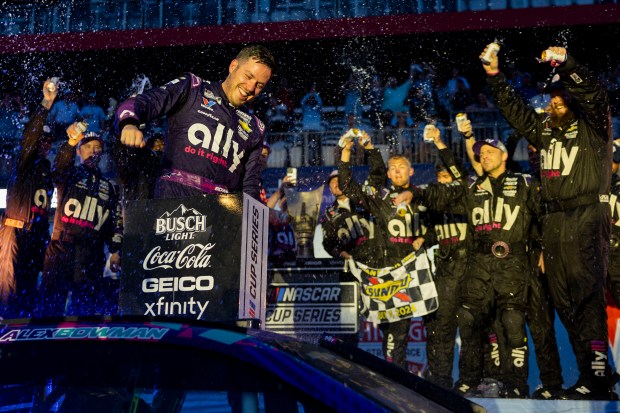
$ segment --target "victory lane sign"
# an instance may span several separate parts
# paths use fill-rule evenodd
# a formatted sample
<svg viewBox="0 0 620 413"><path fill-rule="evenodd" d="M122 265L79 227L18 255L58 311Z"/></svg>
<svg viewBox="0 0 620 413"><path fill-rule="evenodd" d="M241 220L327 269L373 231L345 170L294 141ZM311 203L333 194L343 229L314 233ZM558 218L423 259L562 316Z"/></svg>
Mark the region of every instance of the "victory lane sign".
<svg viewBox="0 0 620 413"><path fill-rule="evenodd" d="M119 310L124 315L169 316L221 322L233 322L239 319L260 319L263 326L265 321L268 208L245 194L223 194L185 198L132 201L128 203L125 213L125 229L123 245L123 272L120 289Z"/></svg>

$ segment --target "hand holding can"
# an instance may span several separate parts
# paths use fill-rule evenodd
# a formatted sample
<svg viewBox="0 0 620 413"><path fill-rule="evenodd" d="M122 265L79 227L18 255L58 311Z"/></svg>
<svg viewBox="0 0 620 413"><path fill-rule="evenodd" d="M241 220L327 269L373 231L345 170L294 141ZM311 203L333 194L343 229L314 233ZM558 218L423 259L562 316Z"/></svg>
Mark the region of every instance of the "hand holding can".
<svg viewBox="0 0 620 413"><path fill-rule="evenodd" d="M468 118L466 113L458 113L455 118L455 121L457 126L457 130L467 138L472 137L473 133L471 123Z"/></svg>
<svg viewBox="0 0 620 413"><path fill-rule="evenodd" d="M500 49L500 45L499 45L496 40L495 42L488 44L480 58L483 64L488 65L492 63L494 57L496 57Z"/></svg>
<svg viewBox="0 0 620 413"><path fill-rule="evenodd" d="M59 78L57 77L52 77L47 83L47 90L52 93L56 91L57 90L57 86L59 82Z"/></svg>
<svg viewBox="0 0 620 413"><path fill-rule="evenodd" d="M567 55L566 49L562 47L550 47L542 52L540 62L549 62L553 67L558 66L566 61Z"/></svg>
<svg viewBox="0 0 620 413"><path fill-rule="evenodd" d="M84 137L84 133L87 129L88 125L86 122L80 121L82 122L75 122L69 126L66 130L68 137L69 137L68 142L71 146L75 146Z"/></svg>
<svg viewBox="0 0 620 413"><path fill-rule="evenodd" d="M361 134L360 130L355 128L350 128L344 135L343 134L339 140L338 145L342 148L344 148L347 144L347 143L352 141L357 137L361 136Z"/></svg>
<svg viewBox="0 0 620 413"><path fill-rule="evenodd" d="M425 142L434 142L435 138L439 135L439 130L435 125L428 123L424 128L423 134L423 138Z"/></svg>

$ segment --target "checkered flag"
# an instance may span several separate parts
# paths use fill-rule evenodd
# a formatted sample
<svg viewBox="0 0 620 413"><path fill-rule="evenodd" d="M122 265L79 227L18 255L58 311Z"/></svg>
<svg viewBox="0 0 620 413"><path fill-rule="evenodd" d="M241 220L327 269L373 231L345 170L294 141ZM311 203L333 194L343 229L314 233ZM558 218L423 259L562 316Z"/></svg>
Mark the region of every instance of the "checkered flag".
<svg viewBox="0 0 620 413"><path fill-rule="evenodd" d="M413 252L395 266L378 269L371 268L361 263L352 260L349 264L351 272L361 284L361 296L364 307L363 313L369 322L376 323L388 323L428 314L438 309L437 291L433 279L429 261L425 251L422 247L418 252Z"/></svg>

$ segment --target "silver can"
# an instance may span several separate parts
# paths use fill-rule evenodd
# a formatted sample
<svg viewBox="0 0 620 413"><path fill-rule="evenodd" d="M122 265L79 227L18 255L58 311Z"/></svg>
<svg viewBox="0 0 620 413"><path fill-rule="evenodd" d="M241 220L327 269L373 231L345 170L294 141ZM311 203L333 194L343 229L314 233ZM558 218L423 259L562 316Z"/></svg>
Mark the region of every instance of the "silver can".
<svg viewBox="0 0 620 413"><path fill-rule="evenodd" d="M423 137L424 141L429 142L434 142L434 138L431 136L431 132L436 128L436 126L432 124L427 124L424 128L423 133Z"/></svg>
<svg viewBox="0 0 620 413"><path fill-rule="evenodd" d="M565 62L567 55L568 54L562 54L556 53L548 49L542 52L541 59L544 62L557 61L555 62L561 63Z"/></svg>
<svg viewBox="0 0 620 413"><path fill-rule="evenodd" d="M488 45L484 54L481 58L482 63L485 64L490 64L493 56L497 55L500 49L500 45L498 43L494 42Z"/></svg>
<svg viewBox="0 0 620 413"><path fill-rule="evenodd" d="M467 121L467 117L466 113L458 113L455 118L458 130L460 131L463 127L464 122Z"/></svg>

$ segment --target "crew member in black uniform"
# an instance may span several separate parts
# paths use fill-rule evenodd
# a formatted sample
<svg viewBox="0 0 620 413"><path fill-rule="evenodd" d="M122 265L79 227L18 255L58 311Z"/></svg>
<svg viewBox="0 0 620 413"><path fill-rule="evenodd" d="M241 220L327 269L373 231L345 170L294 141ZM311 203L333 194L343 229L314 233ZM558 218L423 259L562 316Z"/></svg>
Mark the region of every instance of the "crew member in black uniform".
<svg viewBox="0 0 620 413"><path fill-rule="evenodd" d="M429 245L438 244L434 254L435 262L435 275L434 280L438 295L439 306L438 310L424 317L426 331L427 367L423 374L426 379L447 389L452 389L453 383L454 348L457 329L457 322L456 315L459 304L459 289L466 275L467 263L467 244L469 240L467 232L467 218L463 213L455 214L436 211L428 211L428 239ZM433 126L428 133L438 150L438 154L441 161L435 167L437 182L446 184L457 180L461 181L466 178L467 174L462 165L454 158L453 154L441 138L439 129Z"/></svg>
<svg viewBox="0 0 620 413"><path fill-rule="evenodd" d="M530 330L541 382L541 386L532 393L532 398L545 400L558 398L562 391L563 378L558 347L554 328L555 312L550 295L543 262L540 258L542 251L542 244L540 223L538 217L533 217L527 248L530 267L528 274L528 304L526 314L526 322ZM468 155L473 168L478 175L482 175L481 166L473 152L473 144L474 138L472 124L468 119L458 128L466 140ZM513 159L514 150L521 137L514 133L507 138L507 149L510 157L506 167L514 172L526 173L518 162ZM529 170L534 171L533 175L538 177L539 155L532 146L528 144ZM503 363L510 363L510 357L504 357ZM496 327L498 330L502 327L495 322ZM501 373L497 379L502 380ZM506 351L501 352L504 356Z"/></svg>
<svg viewBox="0 0 620 413"><path fill-rule="evenodd" d="M327 208L321 220L323 235L323 248L333 257L351 258L368 266L373 267L383 264L383 245L381 237L376 236L375 218L361 207L362 199L350 199L342 190L339 185L338 170L333 170L326 181L331 193L335 198L333 204ZM370 173L364 185L360 187L355 181L350 184L358 186L356 192L374 193L386 184L386 170L385 165L377 149L375 149L366 131L360 131L363 133L360 145L369 153L373 152L375 156L370 156Z"/></svg>
<svg viewBox="0 0 620 413"><path fill-rule="evenodd" d="M54 219L54 226L50 243L47 248L42 276L39 309L41 315L50 316L108 314L113 313L118 294L109 295L102 292L110 290L109 281L103 278L105 263L104 243L108 248L110 255L110 269L116 273L120 267L120 252L122 237L122 217L118 191L112 182L103 177L98 165L102 152L103 143L99 135L93 132L89 132L79 137L71 138L61 146L54 163L53 176L58 192L58 203ZM81 164L75 166L76 151ZM65 309L70 291L69 306Z"/></svg>
<svg viewBox="0 0 620 413"><path fill-rule="evenodd" d="M375 217L376 227L376 236L380 236L385 246L383 256L379 259L380 267L390 267L396 264L413 252L421 248L424 242L425 226L420 215L421 209L417 206L407 206L403 214L397 213L399 206L393 203L393 199L402 191L411 187L410 179L415 171L406 157L398 155L391 157L388 161L387 176L391 181L391 186L375 192L368 193L352 180L350 157L355 140L348 140L341 153L341 161L339 165L339 185L344 194L356 202L365 210ZM383 334L383 353L385 360L403 368L407 369L406 352L410 323L410 318L394 322L379 324ZM377 165L383 165L383 160L380 153L376 150L368 150L368 161L370 165L370 176L377 176ZM363 148L368 149L373 148L367 133L362 132L361 142L368 142Z"/></svg>
<svg viewBox="0 0 620 413"><path fill-rule="evenodd" d="M47 159L53 139L50 131L45 131L45 121L57 94L57 89L47 80L43 86L43 99L31 116L25 128L21 144L7 190L7 205L0 229L0 293L5 300L8 296L7 306L1 315L5 318L32 317L36 300L38 277L43 265L43 257L50 238L48 217L53 190L50 161Z"/></svg>
<svg viewBox="0 0 620 413"><path fill-rule="evenodd" d="M611 221L608 202L610 188L612 148L610 107L607 94L592 74L561 47L550 47L545 53L557 56L550 61L560 79L549 87L551 99L545 113L538 114L519 97L500 71L497 55L493 55L488 64L482 64L499 108L517 133L525 137L541 155L542 232L545 266L553 303L569 335L580 373L577 383L565 391L561 397L569 399L613 399L617 397L612 388L618 377L608 365L608 335L605 298L605 281L607 274Z"/></svg>
<svg viewBox="0 0 620 413"><path fill-rule="evenodd" d="M472 238L470 261L468 267L477 269L469 272L461 288L461 305L456 313L462 342L457 390L463 394L476 387L482 378L482 360L480 328L491 324L496 311L501 323L503 338L510 356L510 363L502 363L502 370L506 397L528 397L529 391L527 384L528 366L528 348L525 321L528 265L526 247L532 215L538 213L539 203L538 183L532 181L530 176L506 171L507 150L501 141L493 139L476 142L473 148L486 175L476 179L472 178L469 185L453 184L431 184L426 188L404 192L396 201L414 199L431 209L450 211L457 206L465 209Z"/></svg>
<svg viewBox="0 0 620 413"><path fill-rule="evenodd" d="M612 221L611 238L611 245L609 257L608 278L609 291L616 307L620 307L620 177L617 173L620 166L620 146L614 145L614 150L612 164L612 174L611 193L609 201L610 205Z"/></svg>

